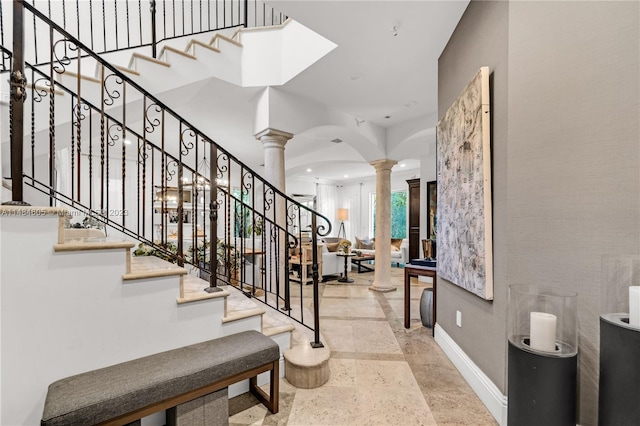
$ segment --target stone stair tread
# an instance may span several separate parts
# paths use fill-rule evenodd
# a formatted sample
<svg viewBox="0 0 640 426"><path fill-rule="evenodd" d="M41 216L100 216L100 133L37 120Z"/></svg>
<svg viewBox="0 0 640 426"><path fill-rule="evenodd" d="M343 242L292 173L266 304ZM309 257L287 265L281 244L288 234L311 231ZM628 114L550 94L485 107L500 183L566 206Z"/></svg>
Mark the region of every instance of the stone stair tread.
<svg viewBox="0 0 640 426"><path fill-rule="evenodd" d="M265 313L265 309L258 307L253 301L240 293L240 298L233 296L233 292L231 292L231 296L227 298L227 303L226 314L223 319L223 323L230 322L258 315L262 315Z"/></svg>
<svg viewBox="0 0 640 426"><path fill-rule="evenodd" d="M83 237L79 238L73 238L65 239L63 243L54 244L54 251L58 252L67 251L99 250L118 249L132 249L135 245L133 242L121 239L110 237Z"/></svg>
<svg viewBox="0 0 640 426"><path fill-rule="evenodd" d="M272 336L278 334L294 331L295 327L287 317L274 311L270 309L268 309L263 317L262 329L262 333L268 336Z"/></svg>
<svg viewBox="0 0 640 426"><path fill-rule="evenodd" d="M177 298L177 303L180 304L223 297L229 297L229 291L224 290L212 293L205 292L205 288L209 286L208 282L192 275L184 275L182 284L183 292L183 297Z"/></svg>
<svg viewBox="0 0 640 426"><path fill-rule="evenodd" d="M184 275L188 272L184 268L154 256L139 256L131 258L131 265L130 272L125 273L123 276L123 280L128 280L146 278L150 278L168 276L177 276Z"/></svg>

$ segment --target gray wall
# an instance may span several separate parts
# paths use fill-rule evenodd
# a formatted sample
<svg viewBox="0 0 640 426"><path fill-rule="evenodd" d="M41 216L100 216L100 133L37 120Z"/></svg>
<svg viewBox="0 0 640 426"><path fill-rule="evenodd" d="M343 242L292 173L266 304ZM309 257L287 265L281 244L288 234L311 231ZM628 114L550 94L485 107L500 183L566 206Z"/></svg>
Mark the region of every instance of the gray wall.
<svg viewBox="0 0 640 426"><path fill-rule="evenodd" d="M493 73L493 152L495 301L489 304L442 280L438 295L438 321L483 371L506 393L506 291L509 284L534 284L565 287L579 293L580 363L579 384L580 424L597 425L598 321L601 305L601 255L640 254L640 4L636 2L477 2L473 0L440 60L439 115L443 114L466 82L481 65L489 65ZM463 329L455 327L455 309L463 311ZM488 35L499 31L504 38L487 40Z"/></svg>
<svg viewBox="0 0 640 426"><path fill-rule="evenodd" d="M507 159L508 137L507 131L508 33L508 20L509 4L505 2L471 2L439 59L438 107L441 118L481 66L489 66L491 74L490 78L492 125L491 131L493 179L494 302L486 301L440 278L438 282L437 321L444 329L498 387L502 392L506 394L506 312L507 280L506 276L507 224ZM462 312L462 329L455 325L456 309Z"/></svg>

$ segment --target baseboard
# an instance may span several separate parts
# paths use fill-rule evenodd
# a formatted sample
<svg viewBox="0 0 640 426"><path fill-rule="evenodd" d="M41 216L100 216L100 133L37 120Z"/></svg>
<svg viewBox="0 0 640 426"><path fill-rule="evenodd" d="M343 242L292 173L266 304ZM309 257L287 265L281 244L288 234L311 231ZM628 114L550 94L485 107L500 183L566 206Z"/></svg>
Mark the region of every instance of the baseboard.
<svg viewBox="0 0 640 426"><path fill-rule="evenodd" d="M436 324L435 327L435 340L462 375L487 408L491 415L495 418L499 425L507 425L507 398L497 387L484 373L466 354L450 336L445 332L443 328Z"/></svg>

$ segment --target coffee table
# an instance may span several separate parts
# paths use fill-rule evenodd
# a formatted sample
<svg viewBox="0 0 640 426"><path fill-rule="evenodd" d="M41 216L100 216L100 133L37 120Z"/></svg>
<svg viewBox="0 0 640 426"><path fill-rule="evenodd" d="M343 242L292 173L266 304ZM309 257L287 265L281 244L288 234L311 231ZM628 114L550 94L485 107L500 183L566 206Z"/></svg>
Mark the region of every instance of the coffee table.
<svg viewBox="0 0 640 426"><path fill-rule="evenodd" d="M358 267L357 273L366 272L373 272L374 270L372 267L367 264L363 264L363 262L371 261L375 259L375 255L364 255L360 256L356 256L352 257L352 263L355 263Z"/></svg>

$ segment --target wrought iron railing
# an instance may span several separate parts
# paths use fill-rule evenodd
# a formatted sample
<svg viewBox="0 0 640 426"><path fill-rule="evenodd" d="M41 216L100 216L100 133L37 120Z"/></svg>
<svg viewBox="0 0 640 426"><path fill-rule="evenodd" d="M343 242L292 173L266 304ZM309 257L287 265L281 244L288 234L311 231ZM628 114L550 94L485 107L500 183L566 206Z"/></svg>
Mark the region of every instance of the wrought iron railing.
<svg viewBox="0 0 640 426"><path fill-rule="evenodd" d="M12 158L13 199L15 203L23 202L22 183L36 189L52 205L64 204L82 212L89 218L151 247L173 261L186 266L209 281L208 291L215 291L220 284L230 284L315 331L315 346L319 344L317 236L329 234L331 226L328 220L280 191L191 124L25 1L19 0L14 3L14 23L35 21L49 36L49 55L46 66L34 65L34 54L13 51L11 110L11 149L25 158ZM302 256L292 256L292 251L299 250L302 243L294 229L311 228L313 292L294 280L307 265L302 263ZM91 78L83 74L84 70L98 70Z"/></svg>
<svg viewBox="0 0 640 426"><path fill-rule="evenodd" d="M95 53L105 53L146 46L151 48L150 53L155 59L158 45L164 41L185 36L238 27L252 27L280 25L288 18L259 0L88 0L26 0L29 4L58 24L76 39L80 40ZM40 27L40 22L33 16L25 22L28 38L33 37L35 44L29 47L34 49L33 64L40 64L46 62L48 45L41 43L39 47L35 35L47 26ZM5 45L5 41L10 42L9 34L5 34L4 27L11 28L10 16L3 14L2 3L11 4L5 1L0 2L0 44Z"/></svg>

